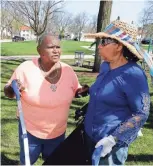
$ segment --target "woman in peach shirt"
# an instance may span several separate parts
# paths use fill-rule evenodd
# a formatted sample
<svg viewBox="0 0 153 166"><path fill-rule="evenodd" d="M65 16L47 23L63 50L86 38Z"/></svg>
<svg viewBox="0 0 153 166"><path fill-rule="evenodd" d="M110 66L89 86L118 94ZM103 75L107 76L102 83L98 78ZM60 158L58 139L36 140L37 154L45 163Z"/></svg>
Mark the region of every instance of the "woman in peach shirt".
<svg viewBox="0 0 153 166"><path fill-rule="evenodd" d="M21 99L24 116L25 123L28 134L29 145L30 157L31 164L34 164L37 160L41 152L44 159L46 159L53 151L64 139L68 116L70 106L73 99L77 94L88 90L88 88L81 87L78 81L78 79L72 68L68 65L60 61L61 50L59 41L56 37L49 34L45 34L40 37L38 44L37 50L40 56L39 58L35 58L31 61L26 61L19 65L16 69L11 78L8 82L4 89L5 95L10 98L14 98L14 93L10 83L15 79L18 80L19 87L21 94ZM20 154L20 164L25 164L22 133L20 121L19 124L19 132Z"/></svg>

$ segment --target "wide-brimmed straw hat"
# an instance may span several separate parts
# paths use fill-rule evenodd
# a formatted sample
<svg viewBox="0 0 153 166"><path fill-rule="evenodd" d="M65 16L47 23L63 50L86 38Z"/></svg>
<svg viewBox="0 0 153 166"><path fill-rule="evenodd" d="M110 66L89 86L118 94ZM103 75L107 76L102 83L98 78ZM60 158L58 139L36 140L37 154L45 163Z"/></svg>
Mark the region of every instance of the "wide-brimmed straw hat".
<svg viewBox="0 0 153 166"><path fill-rule="evenodd" d="M91 34L92 33L85 34L85 37L90 38L111 38L115 39L121 43L125 46L136 56L140 59L143 59L143 57L142 53L137 50L135 46L135 44L137 41L137 28L133 25L127 23L119 20L115 20L109 25L108 25L104 31L104 32L95 33Z"/></svg>

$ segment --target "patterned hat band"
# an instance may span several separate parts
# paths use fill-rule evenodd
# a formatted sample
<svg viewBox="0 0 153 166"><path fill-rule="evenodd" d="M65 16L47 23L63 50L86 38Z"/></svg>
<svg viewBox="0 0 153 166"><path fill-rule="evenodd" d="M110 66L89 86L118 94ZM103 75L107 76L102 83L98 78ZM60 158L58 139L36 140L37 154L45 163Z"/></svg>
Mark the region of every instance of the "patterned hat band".
<svg viewBox="0 0 153 166"><path fill-rule="evenodd" d="M130 35L128 34L124 31L123 31L119 28L117 28L113 23L109 25L109 27L108 25L104 31L106 34L110 35L114 35L122 40L127 42L131 44L135 43L134 42Z"/></svg>

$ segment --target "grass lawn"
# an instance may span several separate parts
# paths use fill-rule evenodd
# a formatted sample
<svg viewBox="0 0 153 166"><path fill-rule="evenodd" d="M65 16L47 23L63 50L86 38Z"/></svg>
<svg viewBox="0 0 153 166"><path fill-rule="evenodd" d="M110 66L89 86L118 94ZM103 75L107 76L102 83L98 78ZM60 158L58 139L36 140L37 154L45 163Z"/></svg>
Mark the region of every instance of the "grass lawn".
<svg viewBox="0 0 153 166"><path fill-rule="evenodd" d="M145 45L147 44L143 45L145 44L140 45L146 50L148 51L148 49L149 45ZM153 44L151 47L152 51L153 49Z"/></svg>
<svg viewBox="0 0 153 166"><path fill-rule="evenodd" d="M18 132L18 121L16 118L16 110L17 106L15 100L11 100L5 97L4 94L3 90L4 86L10 77L12 73L14 68L22 62L18 60L11 60L13 61L7 60L9 61L2 61L1 64L2 69L1 76L1 110L1 159L2 165L15 165L19 164L19 155ZM126 165L153 165L153 120L152 122L153 116L153 87L151 87L150 79L149 77L150 92L152 105L151 103L151 111L150 116L143 130L144 137L140 137L133 143L132 143L129 149L129 154L128 159L126 163ZM69 135L75 127L76 122L74 120L74 113L76 109L80 107L85 103L87 102L89 98L87 96L86 98L76 99L73 102L71 106L69 118L68 122L68 126L66 134ZM85 84L91 85L95 80L97 74L93 73L92 74L90 69L88 69L77 67L73 67L76 72L79 78L80 83L82 84L87 83ZM35 165L41 165L43 161L42 162L41 156ZM64 62L71 64L71 60L68 60Z"/></svg>
<svg viewBox="0 0 153 166"><path fill-rule="evenodd" d="M38 44L34 41L26 41L22 42L11 42L1 43L1 55L4 56L23 55L36 55L38 54L36 49L37 45ZM77 51L82 51L87 55L93 54L94 52L85 48L81 47L82 46L90 46L91 42L76 41L66 40L62 40L61 44L62 50L62 55L74 55L74 52ZM148 49L148 45L142 45L143 48L147 50Z"/></svg>
<svg viewBox="0 0 153 166"><path fill-rule="evenodd" d="M36 55L38 54L36 49L37 45L38 44L34 41L25 41L23 42L11 42L1 43L1 48L2 48L1 52L2 56L6 56L19 55ZM82 51L86 53L84 54L93 54L93 51L91 51L80 46L90 46L91 42L74 41L62 40L61 44L62 50L62 54L65 55L74 55L74 52L77 51Z"/></svg>

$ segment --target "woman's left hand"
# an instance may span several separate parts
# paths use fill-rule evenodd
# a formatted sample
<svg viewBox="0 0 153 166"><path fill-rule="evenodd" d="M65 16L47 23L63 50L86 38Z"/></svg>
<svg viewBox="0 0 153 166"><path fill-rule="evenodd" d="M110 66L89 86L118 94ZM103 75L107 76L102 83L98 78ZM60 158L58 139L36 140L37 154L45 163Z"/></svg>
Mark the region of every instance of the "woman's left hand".
<svg viewBox="0 0 153 166"><path fill-rule="evenodd" d="M89 93L89 86L87 85L83 85L82 87L77 90L75 97L84 97L88 95Z"/></svg>
<svg viewBox="0 0 153 166"><path fill-rule="evenodd" d="M113 136L111 135L107 137L105 137L98 142L95 147L96 148L97 148L102 145L103 147L103 149L101 153L101 157L105 157L107 154L111 152L113 147L115 146L116 142Z"/></svg>

